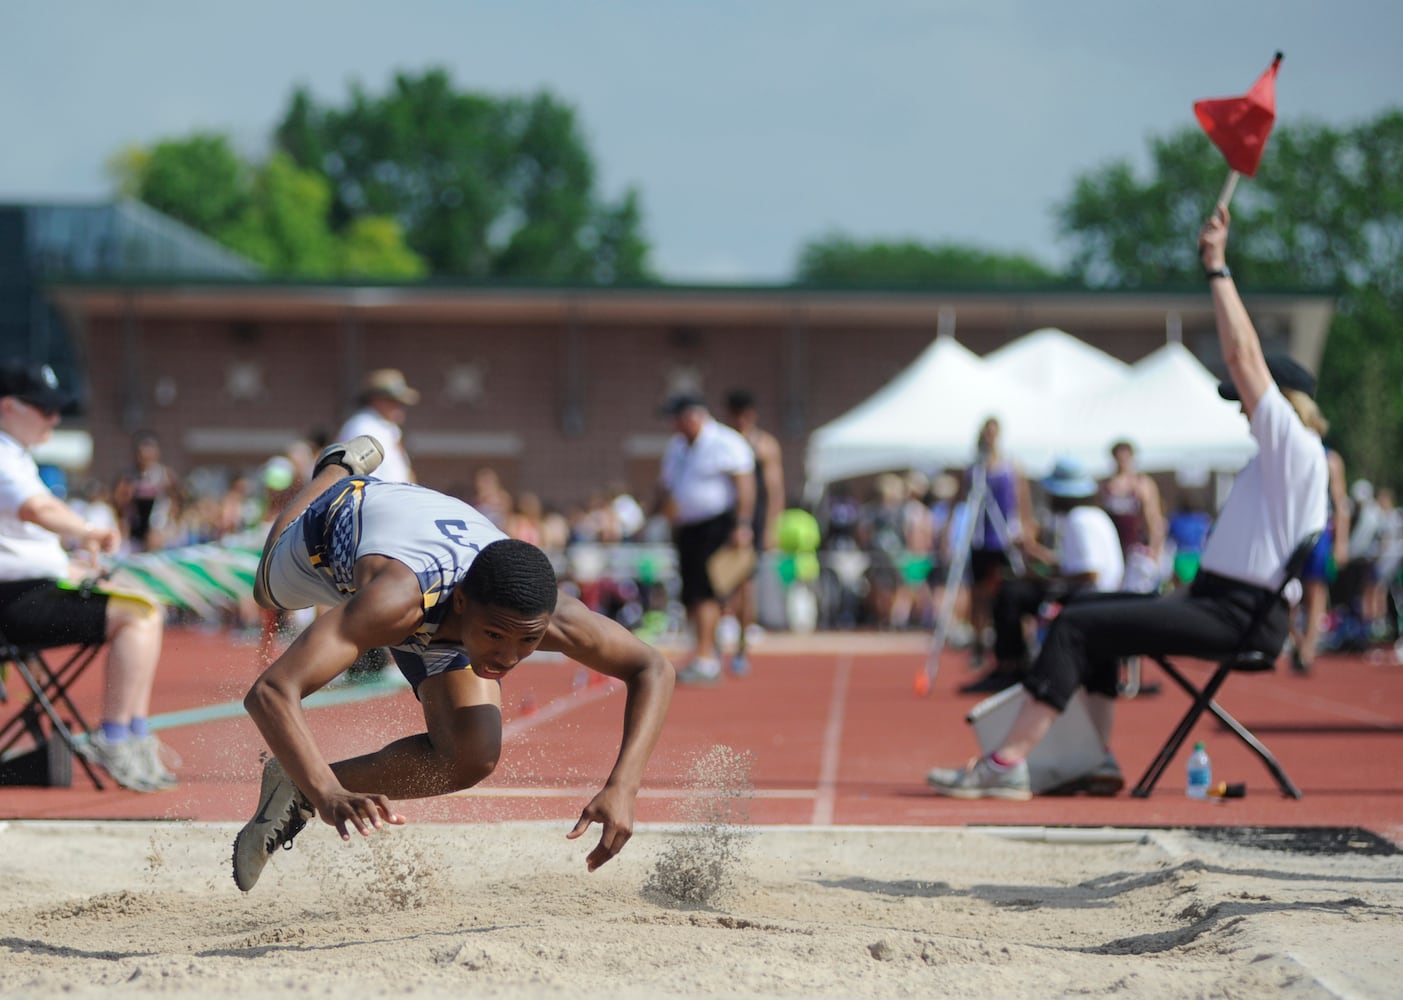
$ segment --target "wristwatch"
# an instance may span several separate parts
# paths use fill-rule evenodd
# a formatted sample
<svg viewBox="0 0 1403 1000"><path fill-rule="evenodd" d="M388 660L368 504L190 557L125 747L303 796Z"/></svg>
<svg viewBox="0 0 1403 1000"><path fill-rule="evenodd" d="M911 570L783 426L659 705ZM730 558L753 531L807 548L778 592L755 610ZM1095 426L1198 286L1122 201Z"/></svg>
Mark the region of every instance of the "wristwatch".
<svg viewBox="0 0 1403 1000"><path fill-rule="evenodd" d="M1206 279L1210 281L1219 278L1226 278L1231 276L1231 272L1227 266L1223 266L1215 269L1205 269L1204 274Z"/></svg>

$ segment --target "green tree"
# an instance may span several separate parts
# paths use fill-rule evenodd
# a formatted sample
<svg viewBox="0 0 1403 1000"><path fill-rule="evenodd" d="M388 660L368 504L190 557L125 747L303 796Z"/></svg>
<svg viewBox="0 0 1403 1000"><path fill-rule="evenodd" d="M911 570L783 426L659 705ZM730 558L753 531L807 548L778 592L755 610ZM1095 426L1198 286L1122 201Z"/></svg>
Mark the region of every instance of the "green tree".
<svg viewBox="0 0 1403 1000"><path fill-rule="evenodd" d="M473 278L608 282L651 280L636 191L630 190L615 204L597 194L594 163L571 107L544 92L527 98L500 98L456 91L447 73L437 68L421 75L397 74L386 95L371 95L356 84L342 108L319 104L304 88L296 90L277 132L277 142L301 167L323 174L332 188L331 225L338 230L367 213L392 217L403 226L409 245L428 261L432 273Z"/></svg>
<svg viewBox="0 0 1403 1000"><path fill-rule="evenodd" d="M1276 125L1257 176L1239 185L1233 204L1232 269L1244 288L1320 289L1337 293L1338 311L1328 337L1320 374L1320 401L1332 424L1331 438L1346 458L1350 474L1399 486L1399 460L1403 458L1403 347L1397 334L1403 315L1403 111L1391 111L1355 127L1336 129L1313 123ZM1076 179L1071 196L1056 209L1060 233L1072 246L1071 276L1096 287L1133 288L1198 284L1201 279L1194 238L1228 172L1223 160L1200 130L1191 125L1170 137L1152 140L1150 176L1142 180L1124 161L1102 166Z"/></svg>
<svg viewBox="0 0 1403 1000"><path fill-rule="evenodd" d="M235 152L227 137L215 133L197 132L186 138L161 141L144 154L139 150L129 150L111 165L118 171L118 187L161 212L208 235L213 235L232 224L249 206L253 184L253 171Z"/></svg>
<svg viewBox="0 0 1403 1000"><path fill-rule="evenodd" d="M225 136L197 132L188 138L162 141L148 150L136 147L123 150L108 162L120 194L134 197L209 236L265 268L270 275L295 278L370 277L385 280L413 279L425 274L425 263L408 249L398 224L386 216L362 215L338 235L329 226L331 191L322 175L298 167L288 155L276 152L261 164L250 164L238 156Z"/></svg>
<svg viewBox="0 0 1403 1000"><path fill-rule="evenodd" d="M926 245L912 241L861 243L840 234L834 234L806 243L801 250L796 277L800 284L846 287L1010 286L1045 285L1059 280L1058 274L1027 256L1001 254L972 247L946 243Z"/></svg>

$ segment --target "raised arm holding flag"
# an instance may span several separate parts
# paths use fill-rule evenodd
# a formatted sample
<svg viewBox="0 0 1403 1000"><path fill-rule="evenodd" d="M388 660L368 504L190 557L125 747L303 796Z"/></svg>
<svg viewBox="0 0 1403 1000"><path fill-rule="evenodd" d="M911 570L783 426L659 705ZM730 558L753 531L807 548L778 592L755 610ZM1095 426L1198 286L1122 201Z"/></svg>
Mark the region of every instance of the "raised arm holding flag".
<svg viewBox="0 0 1403 1000"><path fill-rule="evenodd" d="M1275 119L1275 80L1284 54L1277 52L1272 63L1244 96L1201 100L1194 103L1195 115L1210 139L1224 155L1231 171L1218 200L1219 204L1226 206L1230 201L1240 175L1254 176Z"/></svg>

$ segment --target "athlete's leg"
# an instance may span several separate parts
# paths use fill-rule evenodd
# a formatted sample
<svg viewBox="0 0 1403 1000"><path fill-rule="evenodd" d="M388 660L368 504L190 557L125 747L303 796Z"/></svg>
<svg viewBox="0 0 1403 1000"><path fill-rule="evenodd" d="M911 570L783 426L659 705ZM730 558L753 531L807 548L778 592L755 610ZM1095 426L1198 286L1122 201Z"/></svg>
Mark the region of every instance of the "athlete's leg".
<svg viewBox="0 0 1403 1000"><path fill-rule="evenodd" d="M426 678L417 688L428 732L394 741L376 752L331 765L342 785L350 791L378 792L393 798L420 798L441 795L475 785L493 772L501 752L502 727L500 683L483 679L469 670L457 670Z"/></svg>

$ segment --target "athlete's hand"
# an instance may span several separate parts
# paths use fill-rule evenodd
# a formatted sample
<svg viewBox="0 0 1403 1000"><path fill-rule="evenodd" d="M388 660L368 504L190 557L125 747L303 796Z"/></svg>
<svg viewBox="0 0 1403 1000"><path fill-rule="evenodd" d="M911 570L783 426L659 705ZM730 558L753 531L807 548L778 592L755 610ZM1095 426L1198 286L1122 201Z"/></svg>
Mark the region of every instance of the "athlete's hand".
<svg viewBox="0 0 1403 1000"><path fill-rule="evenodd" d="M383 829L386 823L393 825L403 825L407 822L403 816L395 813L387 797L377 793L354 793L342 790L331 795L317 805L318 814L324 822L335 827L343 841L349 841L352 827L363 836L370 836L372 832Z"/></svg>
<svg viewBox="0 0 1403 1000"><path fill-rule="evenodd" d="M575 839L583 835L593 822L600 822L604 827L599 843L586 859L588 871L593 872L620 852L631 837L634 823L633 796L621 790L607 787L593 798L583 811L577 824L567 835L567 839Z"/></svg>

